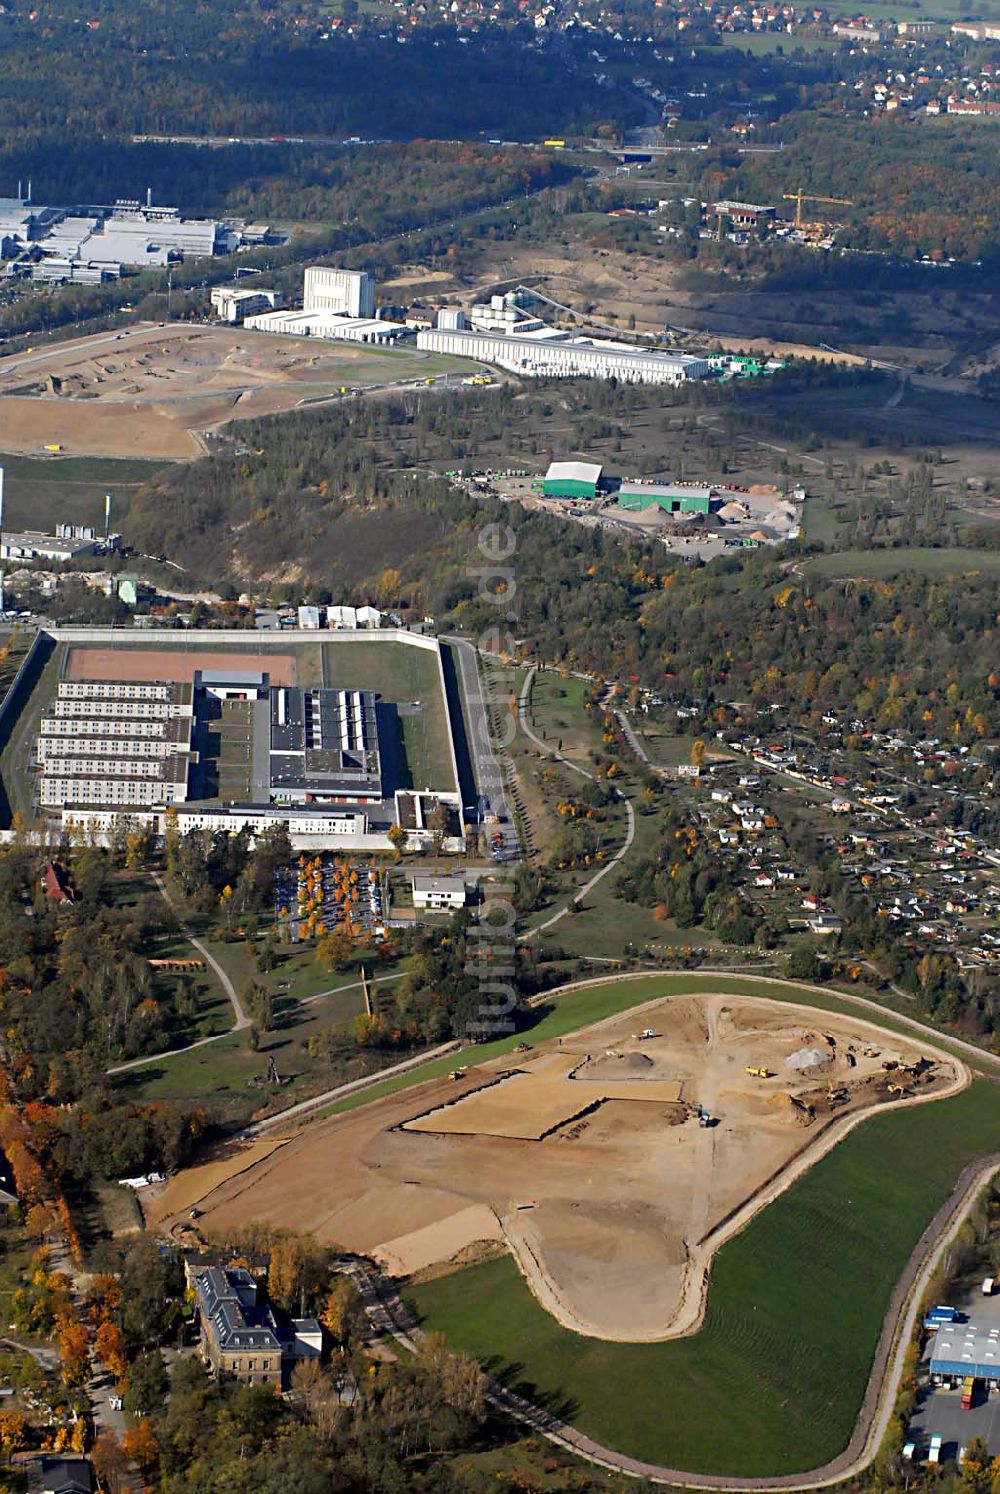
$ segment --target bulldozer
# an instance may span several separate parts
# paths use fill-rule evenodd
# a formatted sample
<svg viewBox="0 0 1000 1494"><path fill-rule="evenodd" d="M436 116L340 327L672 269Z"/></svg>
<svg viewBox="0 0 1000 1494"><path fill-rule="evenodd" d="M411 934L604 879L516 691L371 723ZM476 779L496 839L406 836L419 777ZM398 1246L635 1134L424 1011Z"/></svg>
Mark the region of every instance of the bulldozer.
<svg viewBox="0 0 1000 1494"><path fill-rule="evenodd" d="M746 1066L745 1072L750 1076L765 1079L772 1077L770 1071L765 1067Z"/></svg>

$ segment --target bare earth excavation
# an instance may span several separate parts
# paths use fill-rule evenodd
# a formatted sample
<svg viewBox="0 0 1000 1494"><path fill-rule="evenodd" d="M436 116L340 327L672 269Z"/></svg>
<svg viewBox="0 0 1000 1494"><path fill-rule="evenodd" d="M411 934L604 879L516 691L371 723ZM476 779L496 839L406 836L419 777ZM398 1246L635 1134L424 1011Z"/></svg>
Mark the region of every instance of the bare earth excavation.
<svg viewBox="0 0 1000 1494"><path fill-rule="evenodd" d="M857 1019L758 998L700 995L661 1000L566 1036L441 1078L301 1130L275 1151L227 1147L215 1159L174 1178L145 1203L150 1222L180 1227L187 1210L198 1203L206 1234L225 1234L253 1220L308 1231L324 1242L372 1256L397 1277L409 1276L466 1255L484 1242L507 1242L541 1304L575 1331L612 1340L651 1341L693 1333L700 1323L709 1262L720 1244L868 1115L887 1104L916 1104L955 1092L970 1081L964 1065L942 1052Z"/></svg>

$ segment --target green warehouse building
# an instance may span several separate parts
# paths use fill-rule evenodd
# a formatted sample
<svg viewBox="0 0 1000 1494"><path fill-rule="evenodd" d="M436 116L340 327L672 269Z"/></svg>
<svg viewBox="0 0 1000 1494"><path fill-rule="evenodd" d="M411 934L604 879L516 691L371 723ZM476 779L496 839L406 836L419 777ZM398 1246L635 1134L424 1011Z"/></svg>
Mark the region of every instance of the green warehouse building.
<svg viewBox="0 0 1000 1494"><path fill-rule="evenodd" d="M602 465L577 461L553 462L549 467L542 484L543 497L550 498L595 499L602 474Z"/></svg>
<svg viewBox="0 0 1000 1494"><path fill-rule="evenodd" d="M681 514L709 514L713 491L710 487L634 482L622 482L617 493L617 505L625 511L643 513L656 506L666 513Z"/></svg>

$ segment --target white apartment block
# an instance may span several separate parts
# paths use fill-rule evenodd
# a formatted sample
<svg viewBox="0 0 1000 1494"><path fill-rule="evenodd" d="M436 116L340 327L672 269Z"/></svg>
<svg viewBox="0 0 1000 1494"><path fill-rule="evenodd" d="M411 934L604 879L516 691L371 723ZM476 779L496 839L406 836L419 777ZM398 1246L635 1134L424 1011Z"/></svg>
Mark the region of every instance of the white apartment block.
<svg viewBox="0 0 1000 1494"><path fill-rule="evenodd" d="M114 805L128 808L160 805L183 799L186 792L186 782L171 782L160 779L125 778L111 779L105 777L91 778L76 775L59 777L47 774L41 779L40 802L43 807L64 809L64 813L73 806L100 805Z"/></svg>
<svg viewBox="0 0 1000 1494"><path fill-rule="evenodd" d="M245 827L252 833L259 833L277 824L286 825L294 849L315 848L332 842L346 849L391 850L386 834L369 831L367 816L362 812L347 811L323 813L290 811L286 808L241 807L204 809L177 804L177 829L182 834L192 830L237 832ZM121 825L124 810L111 808L65 807L62 817L63 828L80 828L99 837L111 834ZM125 815L131 824L146 827L161 835L165 832L165 813L163 808L136 805L137 813Z"/></svg>
<svg viewBox="0 0 1000 1494"><path fill-rule="evenodd" d="M76 756L48 757L44 764L46 776L58 778L87 775L99 775L111 778L136 778L154 780L159 783L165 782L167 764L163 759L147 758L120 758L96 756Z"/></svg>
<svg viewBox="0 0 1000 1494"><path fill-rule="evenodd" d="M187 797L193 722L191 685L153 682L61 681L49 715L42 719L36 753L42 769L38 800L45 809L97 805L137 808L184 801Z"/></svg>
<svg viewBox="0 0 1000 1494"><path fill-rule="evenodd" d="M54 716L43 717L39 728L41 737L87 737L111 731L112 725L108 718L96 720L91 717ZM114 720L113 729L116 737L132 737L142 739L159 739L165 742L171 740L171 725L169 720L140 720L131 718L119 717Z"/></svg>
<svg viewBox="0 0 1000 1494"><path fill-rule="evenodd" d="M65 699L131 701L148 700L171 701L183 693L179 687L169 682L153 682L64 680L59 683L58 698Z"/></svg>
<svg viewBox="0 0 1000 1494"><path fill-rule="evenodd" d="M78 761L92 757L111 758L127 749L130 761L143 758L160 759L166 758L178 752L178 743L164 738L145 739L141 738L129 739L88 736L84 737L42 736L38 738L37 751L38 762L44 764L58 757L71 757ZM99 723L102 729L107 730L109 723Z"/></svg>
<svg viewBox="0 0 1000 1494"><path fill-rule="evenodd" d="M57 698L51 707L57 716L80 720L94 718L116 719L125 714L123 706L127 704L129 717L145 720L158 720L165 721L175 717L193 714L191 705L157 700L138 700L126 702L108 699L96 699L86 700Z"/></svg>

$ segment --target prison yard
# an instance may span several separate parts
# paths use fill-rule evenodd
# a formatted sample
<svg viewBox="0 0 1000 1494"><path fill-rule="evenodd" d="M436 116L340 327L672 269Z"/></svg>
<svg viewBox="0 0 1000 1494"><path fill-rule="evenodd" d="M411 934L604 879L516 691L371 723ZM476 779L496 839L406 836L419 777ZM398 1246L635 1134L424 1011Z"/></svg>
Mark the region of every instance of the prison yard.
<svg viewBox="0 0 1000 1494"><path fill-rule="evenodd" d="M103 642L43 632L34 644L31 660L4 712L1 768L10 814L16 809L29 821L57 809L78 819L119 809L134 811L169 801L210 807L257 806L258 813L276 800L320 804L330 798L331 773L340 773L333 802L355 808L355 834L391 824L399 814L393 795L413 789L441 792L454 804L458 796L451 718L438 646L429 639L414 647L411 634L385 636L376 644L349 636L337 642L276 639L269 646L250 633L220 644L210 633L197 640L161 634L154 644L140 637ZM301 749L320 778L303 786L289 769ZM26 652L15 633L10 642L11 657L22 658ZM116 714L131 721L110 734L106 726ZM336 733L336 763L324 746ZM103 775L86 777L94 763L105 763Z"/></svg>

